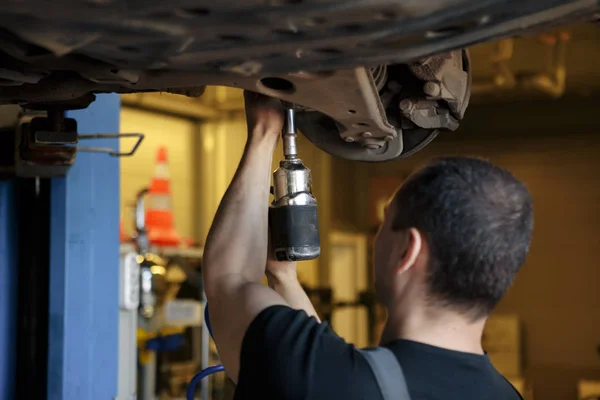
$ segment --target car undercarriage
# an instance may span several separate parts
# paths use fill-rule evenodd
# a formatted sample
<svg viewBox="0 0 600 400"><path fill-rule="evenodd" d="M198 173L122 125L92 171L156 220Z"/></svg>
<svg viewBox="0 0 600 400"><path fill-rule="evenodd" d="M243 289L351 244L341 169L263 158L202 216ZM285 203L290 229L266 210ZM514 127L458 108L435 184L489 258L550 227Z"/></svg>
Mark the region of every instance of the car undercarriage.
<svg viewBox="0 0 600 400"><path fill-rule="evenodd" d="M351 160L377 162L407 157L425 146L441 132L457 129L469 103L471 88L470 58L466 46L494 39L539 32L574 21L594 21L600 8L596 0L291 0L151 1L87 0L46 2L6 0L0 6L0 104L18 104L27 109L46 111L56 130L66 129L64 125L57 124L65 110L88 107L97 93L166 92L199 97L207 85L223 85L260 92L296 104L298 128L311 142L332 155Z"/></svg>

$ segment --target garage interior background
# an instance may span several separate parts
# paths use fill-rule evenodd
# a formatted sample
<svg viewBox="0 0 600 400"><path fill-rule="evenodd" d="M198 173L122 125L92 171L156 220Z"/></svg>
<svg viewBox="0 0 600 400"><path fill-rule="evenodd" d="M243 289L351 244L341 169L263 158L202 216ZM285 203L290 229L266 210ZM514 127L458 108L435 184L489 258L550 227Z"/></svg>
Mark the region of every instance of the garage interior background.
<svg viewBox="0 0 600 400"><path fill-rule="evenodd" d="M496 313L518 316L523 332L523 348L518 351L523 375L532 385L537 399L575 399L578 380L600 378L598 346L600 342L600 298L596 290L600 279L596 251L600 239L600 169L597 164L600 153L600 121L594 116L600 102L594 95L593 82L598 82L598 71L589 57L597 46L598 35L593 27L580 26L570 30L571 39L566 42L567 57L564 66L555 64L556 51L546 37L515 40L510 68L517 77L533 75L540 72L552 74L555 68L565 67L567 77L566 91L558 101L552 95L518 85L503 92L491 59L503 45L493 44L476 47L472 51L475 73L473 102L459 131L442 135L422 152L409 159L390 164L362 164L332 158L303 140L300 154L312 172L319 204L323 238L329 238L328 232L371 234L377 222L375 204L388 198L391 189L419 163L434 155L454 153L481 155L511 170L528 184L535 198L536 224L531 255L511 292ZM202 244L220 199L233 175L242 151L246 135L241 92L225 88L210 88L203 98L195 100L169 95L125 95L121 117L121 132L142 131L148 136L136 157L121 160L121 213L126 224L132 220L127 216L138 189L147 183L155 161L156 147L166 146L169 153L176 226L180 234ZM355 278L327 243L323 243L323 257L300 269L301 278L308 286L327 286L333 281L340 286ZM366 281L348 283L358 289L367 282ZM345 310L351 320L357 311Z"/></svg>
<svg viewBox="0 0 600 400"><path fill-rule="evenodd" d="M419 163L438 154L466 154L483 156L510 170L527 183L534 197L536 218L533 244L527 263L509 294L499 306L486 338L492 358L498 368L518 383L532 399L582 399L586 386L600 385L600 299L597 288L600 281L597 252L600 242L600 120L596 117L600 106L599 31L593 26L576 26L557 33L473 47L474 81L472 103L458 132L442 134L423 151L406 160L382 164L363 164L332 158L301 138L300 155L313 173L314 189L319 202L322 243L322 258L302 265L299 272L302 282L312 288L332 287L336 301L350 302L370 287L370 240L379 221L381 204L391 195L393 190ZM212 87L199 99L163 94L138 94L121 96L120 132L143 132L146 137L136 156L120 160L120 217L126 234L133 233L133 208L138 191L148 185L154 170L159 146L168 150L175 227L181 236L202 245L219 202L237 166L246 137L241 91ZM333 314L333 327L344 337L359 345L367 345L379 326L368 327L368 313L361 307L344 307ZM12 265L8 249L13 239L8 229L0 229L0 255L5 266ZM10 204L0 203L0 222L10 227ZM0 192L5 198L13 188L2 182ZM12 289L0 287L0 304ZM280 150L273 159L278 163ZM123 139L121 147L130 146ZM10 273L6 267L0 273Z"/></svg>
<svg viewBox="0 0 600 400"><path fill-rule="evenodd" d="M567 31L571 38L555 35L514 40L514 56L507 64L518 79L544 72L552 77L567 71L565 94L561 93L560 82L556 82L555 93L545 93L517 82L515 87L504 89L493 60L507 45L496 43L472 48L475 88L472 103L458 132L442 134L426 149L409 159L389 164L363 164L332 158L303 140L300 154L312 171L319 203L323 238L331 237L327 232L371 234L378 223L376 205L390 195L390 191L420 162L439 154L470 154L483 156L511 170L528 184L534 196L536 217L534 240L530 256L514 287L496 313L518 316L523 331L523 347L519 350L519 371L533 386L536 398L549 399L576 398L578 380L600 378L598 346L600 342L600 298L596 289L600 279L596 251L600 241L600 169L597 164L600 154L600 123L596 115L600 102L598 91L599 73L591 56L597 57L599 35L594 27L578 26ZM180 233L202 243L220 199L233 175L242 151L246 134L241 92L226 88L210 88L203 98L196 100L167 95L125 95L121 117L121 132L141 131L147 134L146 142L135 157L121 161L121 214L127 216L136 190L147 182L158 145L168 147L172 179L176 225ZM325 242L321 259L300 269L301 278L307 285L326 286L333 282L340 286L354 277ZM566 54L565 63L561 64L552 40L565 40Z"/></svg>

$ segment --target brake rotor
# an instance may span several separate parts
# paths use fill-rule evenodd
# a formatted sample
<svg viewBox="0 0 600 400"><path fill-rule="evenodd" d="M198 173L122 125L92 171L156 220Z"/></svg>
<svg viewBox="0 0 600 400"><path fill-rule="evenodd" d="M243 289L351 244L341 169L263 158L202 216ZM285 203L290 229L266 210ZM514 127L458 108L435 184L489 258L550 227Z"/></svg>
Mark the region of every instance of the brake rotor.
<svg viewBox="0 0 600 400"><path fill-rule="evenodd" d="M371 69L388 122L396 129L396 137L376 138L367 137L359 143L354 139L340 136L345 129L330 117L315 111L302 111L297 113L297 124L299 129L311 142L324 151L336 157L351 160L369 162L384 162L405 158L419 151L435 139L440 132L455 131L463 117L470 98L471 76L470 61L468 51L464 49L453 52L426 58L409 65L393 65L383 69L379 67Z"/></svg>

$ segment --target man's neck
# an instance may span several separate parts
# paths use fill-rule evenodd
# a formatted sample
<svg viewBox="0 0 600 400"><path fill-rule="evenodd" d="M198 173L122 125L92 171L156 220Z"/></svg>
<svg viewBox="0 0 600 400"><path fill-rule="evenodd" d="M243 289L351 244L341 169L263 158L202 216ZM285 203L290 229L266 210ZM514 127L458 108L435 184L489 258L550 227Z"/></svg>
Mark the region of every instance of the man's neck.
<svg viewBox="0 0 600 400"><path fill-rule="evenodd" d="M381 345L396 339L406 339L450 350L479 354L484 354L481 344L481 339L485 323L484 319L473 322L461 315L447 310L434 312L427 310L420 310L416 308L405 314L388 310L388 319L381 340Z"/></svg>

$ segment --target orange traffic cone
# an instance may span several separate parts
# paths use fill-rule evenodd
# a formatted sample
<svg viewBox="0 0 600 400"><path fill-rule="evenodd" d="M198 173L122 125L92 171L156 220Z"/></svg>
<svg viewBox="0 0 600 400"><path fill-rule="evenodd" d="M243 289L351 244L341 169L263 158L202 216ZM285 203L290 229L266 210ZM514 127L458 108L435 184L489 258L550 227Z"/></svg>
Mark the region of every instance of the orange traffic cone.
<svg viewBox="0 0 600 400"><path fill-rule="evenodd" d="M123 225L123 221L121 219L119 228L120 238L120 242L123 243L130 241L130 238L125 233Z"/></svg>
<svg viewBox="0 0 600 400"><path fill-rule="evenodd" d="M158 151L157 162L154 175L150 184L147 196L147 208L145 216L146 227L150 243L159 246L178 246L181 240L179 235L174 228L174 221L171 203L170 184L170 176L167 161L167 151L165 147L160 147Z"/></svg>

